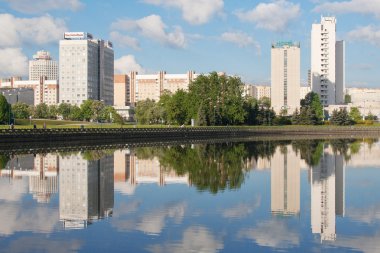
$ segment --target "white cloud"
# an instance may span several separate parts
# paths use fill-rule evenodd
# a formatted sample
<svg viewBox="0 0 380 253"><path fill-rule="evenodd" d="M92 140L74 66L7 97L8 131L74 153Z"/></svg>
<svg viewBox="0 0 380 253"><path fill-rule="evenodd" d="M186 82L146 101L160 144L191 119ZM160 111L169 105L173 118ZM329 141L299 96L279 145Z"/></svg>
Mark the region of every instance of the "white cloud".
<svg viewBox="0 0 380 253"><path fill-rule="evenodd" d="M46 15L40 17L30 18L19 18L9 14L0 14L0 47L15 47L22 46L25 44L34 44L41 45L49 43L58 41L62 36L63 32L67 30L65 23L63 20Z"/></svg>
<svg viewBox="0 0 380 253"><path fill-rule="evenodd" d="M373 224L376 222L380 221L380 214L378 210L380 210L380 205L371 205L373 206L368 206L365 208L349 208L347 211L347 216L351 218L353 220L369 224Z"/></svg>
<svg viewBox="0 0 380 253"><path fill-rule="evenodd" d="M222 215L223 217L227 218L231 218L240 219L245 217L252 213L258 208L260 207L261 201L261 197L259 196L258 195L253 203L241 203L236 206L223 210Z"/></svg>
<svg viewBox="0 0 380 253"><path fill-rule="evenodd" d="M238 232L238 238L241 239L245 238L254 240L258 244L262 246L278 248L286 248L294 246L299 245L300 241L299 234L290 230L287 226L285 222L281 221L272 220L260 223L256 227L258 228L250 229L243 229Z"/></svg>
<svg viewBox="0 0 380 253"><path fill-rule="evenodd" d="M136 229L144 232L150 234L160 234L162 230L165 226L166 220L169 218L173 219L176 224L180 224L182 221L185 214L186 207L187 207L186 203L182 202L175 204L171 205L163 209L154 210L150 213L144 215L138 223Z"/></svg>
<svg viewBox="0 0 380 253"><path fill-rule="evenodd" d="M157 235L161 233L165 226L168 220L172 220L176 224L180 224L184 218L187 205L185 202L174 203L164 206L158 208L142 214L138 217L132 217L132 219L128 219L131 213L136 213L141 214L140 208L142 202L136 201L125 205L121 205L121 212L115 213L111 221L113 227L120 231L129 231L136 230L144 232L144 233Z"/></svg>
<svg viewBox="0 0 380 253"><path fill-rule="evenodd" d="M76 239L56 240L48 237L46 238L35 236L29 237L18 237L14 240L12 240L6 248L3 247L4 252L11 252L15 253L28 252L35 252L56 253L79 252L84 242Z"/></svg>
<svg viewBox="0 0 380 253"><path fill-rule="evenodd" d="M360 41L365 41L371 44L378 46L380 46L380 29L375 27L371 25L368 26L360 27L359 27L353 30L348 33L348 39Z"/></svg>
<svg viewBox="0 0 380 253"><path fill-rule="evenodd" d="M85 5L79 0L32 0L34 1L26 0L3 0L8 3L11 8L15 10L23 13L27 13L31 14L36 13L44 13L50 10L65 10L76 11L83 7Z"/></svg>
<svg viewBox="0 0 380 253"><path fill-rule="evenodd" d="M24 180L13 180L12 183L9 183L9 178L4 177L0 177L0 200L2 200L16 202L21 200L24 194L28 192L28 183ZM0 60L0 76L2 75L1 71L3 67L1 61L3 57L1 57ZM1 53L1 49L0 51L0 55L4 55Z"/></svg>
<svg viewBox="0 0 380 253"><path fill-rule="evenodd" d="M160 5L168 7L173 7L181 10L183 19L189 23L194 25L198 25L207 23L212 17L218 14L222 14L224 6L224 0L144 0L145 3L156 5Z"/></svg>
<svg viewBox="0 0 380 253"><path fill-rule="evenodd" d="M219 240L212 234L210 232L207 228L199 226L192 226L184 231L182 241L173 243L165 243L148 246L147 250L154 253L169 252L177 253L186 252L194 252L211 253L220 251L224 248L223 241Z"/></svg>
<svg viewBox="0 0 380 253"><path fill-rule="evenodd" d="M111 28L115 30L128 31L136 31L143 36L157 41L162 44L170 47L179 48L186 48L186 40L185 35L182 30L180 26L174 26L172 32L167 32L167 26L162 20L160 16L156 15L152 15L136 20L130 20L126 19L117 21L111 24Z"/></svg>
<svg viewBox="0 0 380 253"><path fill-rule="evenodd" d="M378 232L377 231L375 235L371 235L351 237L340 237L339 240L335 241L330 244L336 247L342 247L354 250L365 253L369 253L378 252L380 247L380 233Z"/></svg>
<svg viewBox="0 0 380 253"><path fill-rule="evenodd" d="M24 55L21 48L0 48L0 76L4 77L17 76L26 76L28 73L28 57Z"/></svg>
<svg viewBox="0 0 380 253"><path fill-rule="evenodd" d="M226 32L221 35L221 39L225 41L233 43L239 46L240 47L251 47L251 46L255 47L258 52L260 53L260 44L247 34L242 32Z"/></svg>
<svg viewBox="0 0 380 253"><path fill-rule="evenodd" d="M115 191L119 192L123 195L127 195L130 196L134 195L136 188L136 186L131 184L127 182L115 182L114 186L115 190ZM124 63L125 64L122 60L117 67L118 67L118 69L117 73L121 74L125 74L133 70L126 70L128 71L123 70L125 69ZM129 57L130 59L127 58L126 61L128 64L128 61L134 60L134 56L130 55L127 56L123 56L126 57L130 56ZM115 73L116 71L116 63L115 65ZM140 66L139 66L140 68L142 67Z"/></svg>
<svg viewBox="0 0 380 253"><path fill-rule="evenodd" d="M316 6L313 11L318 12L322 12L327 13L325 12L336 13L355 13L368 14L372 14L379 18L380 18L380 0L352 0L350 1L332 2L328 2L322 3Z"/></svg>
<svg viewBox="0 0 380 253"><path fill-rule="evenodd" d="M110 38L113 42L118 44L123 47L129 47L135 50L139 50L141 48L137 39L130 36L124 35L116 31L114 31L110 33Z"/></svg>
<svg viewBox="0 0 380 253"><path fill-rule="evenodd" d="M289 2L285 0L278 0L270 3L261 3L257 5L254 9L247 11L237 11L236 14L240 20L255 23L256 27L276 32L285 30L285 29L290 21L298 17L300 13L300 5Z"/></svg>
<svg viewBox="0 0 380 253"><path fill-rule="evenodd" d="M127 55L120 57L121 58L115 60L114 65L115 73L122 74L126 74L132 71L136 71L139 73L145 73L145 69L139 64L137 62L134 56L132 55Z"/></svg>
<svg viewBox="0 0 380 253"><path fill-rule="evenodd" d="M26 231L30 231L38 233L50 233L56 228L59 223L59 215L58 210L54 210L45 206L40 206L29 208L27 213L20 203L15 204L13 203L2 203L2 208L0 209L0 213L1 217L8 217L2 221L0 228L0 235L11 235L17 232Z"/></svg>

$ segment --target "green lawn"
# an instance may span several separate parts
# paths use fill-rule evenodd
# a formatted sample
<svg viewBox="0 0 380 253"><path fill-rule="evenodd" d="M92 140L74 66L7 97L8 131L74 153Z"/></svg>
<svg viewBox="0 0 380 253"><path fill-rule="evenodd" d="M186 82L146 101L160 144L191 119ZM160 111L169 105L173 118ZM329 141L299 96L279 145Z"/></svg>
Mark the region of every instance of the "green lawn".
<svg viewBox="0 0 380 253"><path fill-rule="evenodd" d="M82 124L86 128L118 128L122 127L118 124L110 123L97 123L78 121L58 120L36 119L28 120L30 119L16 119L14 129L28 129L33 128L34 123L38 128L43 128L45 122L47 128L80 128ZM122 128L131 128L135 127L140 128L156 128L167 127L163 125L139 125L135 126L134 124L128 123L124 125L123 124ZM0 125L0 129L9 129L9 125Z"/></svg>

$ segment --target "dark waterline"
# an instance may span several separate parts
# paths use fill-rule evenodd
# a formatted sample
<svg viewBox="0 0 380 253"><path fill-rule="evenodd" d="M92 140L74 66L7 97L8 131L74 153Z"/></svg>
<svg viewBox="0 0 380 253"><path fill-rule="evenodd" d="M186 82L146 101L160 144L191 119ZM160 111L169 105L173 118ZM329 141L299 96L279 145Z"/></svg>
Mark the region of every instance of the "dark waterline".
<svg viewBox="0 0 380 253"><path fill-rule="evenodd" d="M0 224L0 252L214 252L313 252L317 251L346 252L380 252L380 202L379 198L380 166L380 144L377 139L335 139L322 141L310 140L269 140L223 143L170 145L117 147L113 146L82 149L63 149L59 152L45 152L41 149L17 150L5 150L0 156L0 212L3 220Z"/></svg>

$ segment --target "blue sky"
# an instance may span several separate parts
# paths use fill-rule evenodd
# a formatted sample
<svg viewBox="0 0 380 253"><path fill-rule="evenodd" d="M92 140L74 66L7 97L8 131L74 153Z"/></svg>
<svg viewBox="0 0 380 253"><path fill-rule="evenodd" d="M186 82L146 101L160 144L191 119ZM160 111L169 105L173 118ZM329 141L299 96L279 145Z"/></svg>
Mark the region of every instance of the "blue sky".
<svg viewBox="0 0 380 253"><path fill-rule="evenodd" d="M282 40L300 41L301 45L301 81L306 84L307 71L310 67L310 32L312 23L320 21L321 15L335 15L338 21L337 28L337 38L346 40L346 86L351 87L380 87L378 70L380 69L380 0L356 0L334 1L313 0L295 1L280 0L266 1L242 0L65 0L0 0L0 76L4 77L16 75L27 76L27 62L35 51L43 49L50 51L54 58L58 59L58 42L64 31L84 31L92 33L96 38L109 39L114 43L115 55L115 71L123 74L135 69L141 73L154 73L160 70L165 70L169 73L184 73L190 69L200 73L207 73L213 71L222 71L240 76L246 82L256 84L270 84L270 43Z"/></svg>

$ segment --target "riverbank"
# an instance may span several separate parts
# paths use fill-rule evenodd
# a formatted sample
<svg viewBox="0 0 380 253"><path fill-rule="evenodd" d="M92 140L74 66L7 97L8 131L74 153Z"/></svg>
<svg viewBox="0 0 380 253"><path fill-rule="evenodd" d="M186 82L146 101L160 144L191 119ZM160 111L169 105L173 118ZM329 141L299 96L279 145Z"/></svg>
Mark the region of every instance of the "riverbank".
<svg viewBox="0 0 380 253"><path fill-rule="evenodd" d="M144 140L148 141L165 140L195 140L219 138L236 138L266 136L290 136L288 137L313 136L320 137L339 136L340 138L351 137L380 136L380 127L378 126L314 126L262 126L258 127L176 127L154 128L76 128L68 129L64 128L50 129L4 129L0 130L0 143L52 142L87 141L100 141L108 143L120 142L118 143Z"/></svg>
<svg viewBox="0 0 380 253"><path fill-rule="evenodd" d="M380 138L380 127L376 126L347 127L331 126L287 126L265 127L261 126L259 127L199 127L193 128L189 127L157 128L111 128L67 129L28 129L0 130L0 153L8 153L21 152L25 153L32 152L37 149L43 151L54 151L61 150L63 151L94 148L94 149L103 148L124 148L140 146L204 143L236 142L257 141L269 141L319 139L349 139L370 138L375 139Z"/></svg>

